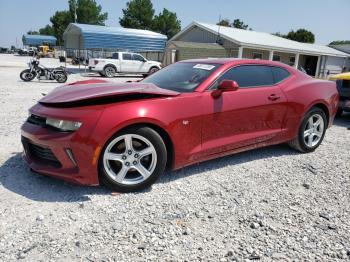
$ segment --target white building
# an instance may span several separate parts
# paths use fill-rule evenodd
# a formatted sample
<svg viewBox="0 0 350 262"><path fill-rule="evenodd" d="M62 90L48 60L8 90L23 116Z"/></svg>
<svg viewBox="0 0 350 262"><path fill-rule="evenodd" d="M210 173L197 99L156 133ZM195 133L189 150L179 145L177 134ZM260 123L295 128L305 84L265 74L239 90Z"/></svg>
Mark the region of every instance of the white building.
<svg viewBox="0 0 350 262"><path fill-rule="evenodd" d="M318 77L323 77L329 74L333 74L340 73L350 60L350 55L330 47L313 44L301 43L273 35L268 33L245 30L204 23L193 22L172 38L169 42L176 41L203 43L218 43L226 49L227 55L229 57L256 59L262 59L278 61L291 65L297 68L302 68L306 70L308 74ZM175 52L170 48L166 48L166 54Z"/></svg>

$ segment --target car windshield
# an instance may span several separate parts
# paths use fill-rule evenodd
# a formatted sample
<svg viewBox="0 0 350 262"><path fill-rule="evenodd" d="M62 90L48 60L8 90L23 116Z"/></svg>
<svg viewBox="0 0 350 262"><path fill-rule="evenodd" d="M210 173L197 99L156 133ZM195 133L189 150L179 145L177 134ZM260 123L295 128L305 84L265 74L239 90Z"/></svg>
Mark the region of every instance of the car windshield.
<svg viewBox="0 0 350 262"><path fill-rule="evenodd" d="M154 74L141 81L144 83L152 83L159 87L164 89L171 90L183 93L184 92L192 92L204 81L222 64L197 63L191 62L181 62L170 65L166 67Z"/></svg>

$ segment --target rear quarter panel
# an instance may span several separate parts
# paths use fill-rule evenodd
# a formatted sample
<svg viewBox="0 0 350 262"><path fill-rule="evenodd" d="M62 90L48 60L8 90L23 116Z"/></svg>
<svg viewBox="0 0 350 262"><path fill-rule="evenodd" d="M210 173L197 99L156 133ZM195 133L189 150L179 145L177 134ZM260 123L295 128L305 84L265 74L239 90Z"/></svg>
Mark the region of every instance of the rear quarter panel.
<svg viewBox="0 0 350 262"><path fill-rule="evenodd" d="M286 96L288 101L288 107L284 126L290 133L290 137L294 138L297 134L298 129L304 115L315 105L322 105L327 108L327 114L329 118L329 127L332 123L338 107L339 96L334 82L315 79L305 75L306 76L299 74L288 85L284 85L282 89Z"/></svg>

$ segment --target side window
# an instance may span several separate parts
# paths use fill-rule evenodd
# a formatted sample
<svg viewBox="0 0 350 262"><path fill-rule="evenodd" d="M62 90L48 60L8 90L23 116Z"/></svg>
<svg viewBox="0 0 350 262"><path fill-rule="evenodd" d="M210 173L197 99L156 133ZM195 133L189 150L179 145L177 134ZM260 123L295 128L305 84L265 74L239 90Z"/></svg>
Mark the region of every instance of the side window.
<svg viewBox="0 0 350 262"><path fill-rule="evenodd" d="M218 83L219 83L223 80L232 80L236 81L241 88L255 87L264 86L269 86L274 84L272 71L270 66L258 65L244 65L238 66L233 68L226 72L219 78Z"/></svg>
<svg viewBox="0 0 350 262"><path fill-rule="evenodd" d="M132 55L128 53L123 53L122 58L123 56L123 60L132 60Z"/></svg>
<svg viewBox="0 0 350 262"><path fill-rule="evenodd" d="M142 61L143 63L144 59L141 55L135 54L133 54L133 60L140 61Z"/></svg>
<svg viewBox="0 0 350 262"><path fill-rule="evenodd" d="M117 53L113 53L112 55L112 59L119 59L119 54Z"/></svg>
<svg viewBox="0 0 350 262"><path fill-rule="evenodd" d="M290 73L286 70L282 68L278 67L271 67L273 74L274 79L274 83L278 83L282 81L290 76Z"/></svg>

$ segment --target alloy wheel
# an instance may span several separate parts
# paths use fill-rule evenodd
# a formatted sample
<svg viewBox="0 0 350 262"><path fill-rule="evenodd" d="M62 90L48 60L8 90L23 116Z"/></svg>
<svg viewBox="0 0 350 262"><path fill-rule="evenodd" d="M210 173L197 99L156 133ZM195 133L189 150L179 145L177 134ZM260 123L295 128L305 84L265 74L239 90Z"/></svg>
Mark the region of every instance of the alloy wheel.
<svg viewBox="0 0 350 262"><path fill-rule="evenodd" d="M127 185L134 185L142 183L151 176L156 167L157 161L157 154L155 148L149 140L142 136L134 134L125 134L127 135L122 135L112 140L107 146L103 156L103 168L110 179L120 184Z"/></svg>
<svg viewBox="0 0 350 262"><path fill-rule="evenodd" d="M316 146L321 140L324 132L325 125L324 120L321 115L317 114L315 114L310 116L305 126L304 135L304 141L307 146L311 148L312 147Z"/></svg>

